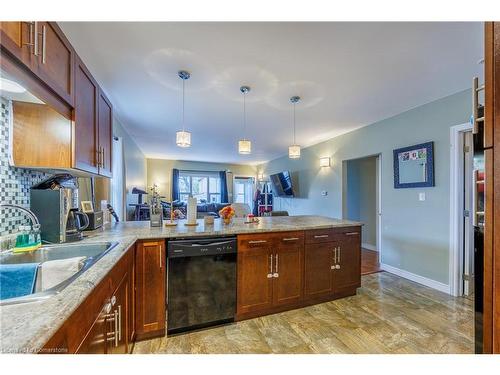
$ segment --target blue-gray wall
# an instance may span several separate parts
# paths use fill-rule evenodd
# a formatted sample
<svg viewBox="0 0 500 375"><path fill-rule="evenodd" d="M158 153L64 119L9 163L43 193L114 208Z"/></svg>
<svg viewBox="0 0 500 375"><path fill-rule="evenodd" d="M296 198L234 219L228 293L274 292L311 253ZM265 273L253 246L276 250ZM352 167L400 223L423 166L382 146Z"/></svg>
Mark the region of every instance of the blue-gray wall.
<svg viewBox="0 0 500 375"><path fill-rule="evenodd" d="M381 262L448 285L449 233L449 204L450 126L467 122L470 116L470 91L467 90L418 107L390 118L304 149L300 159L292 160L285 156L259 166L258 170L263 172L265 176L283 170L290 170L297 185L299 198L276 199L276 209L288 210L292 214L313 214L337 217L342 217L342 161L381 153L382 202L381 211L382 243ZM427 141L435 141L435 166L436 186L431 188L413 189L393 189L393 164L392 151L397 148ZM332 160L332 168L320 168L319 157L330 156ZM426 192L426 201L418 201L418 192ZM327 196L320 195L323 190L329 191Z"/></svg>

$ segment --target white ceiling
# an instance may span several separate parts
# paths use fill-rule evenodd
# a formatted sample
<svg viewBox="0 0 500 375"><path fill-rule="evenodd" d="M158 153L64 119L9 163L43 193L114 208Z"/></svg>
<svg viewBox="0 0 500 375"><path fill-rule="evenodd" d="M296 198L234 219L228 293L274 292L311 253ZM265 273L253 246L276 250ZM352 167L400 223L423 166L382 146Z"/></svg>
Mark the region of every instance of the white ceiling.
<svg viewBox="0 0 500 375"><path fill-rule="evenodd" d="M288 145L292 143L292 111L289 98L296 94L304 98L297 106L297 142L303 146L308 146L470 87L472 75L479 75L483 67L477 63L483 56L483 25L479 23L224 23L63 22L61 26L75 48L112 100L117 116L147 157L252 164L269 160L286 154ZM186 83L186 129L192 132L192 147L184 150L175 145L175 132L181 128L182 84L176 73L181 69L189 70L193 76ZM252 140L253 153L245 156L237 153L237 140L242 137L242 95L238 89L244 83L252 88L247 97L247 137Z"/></svg>

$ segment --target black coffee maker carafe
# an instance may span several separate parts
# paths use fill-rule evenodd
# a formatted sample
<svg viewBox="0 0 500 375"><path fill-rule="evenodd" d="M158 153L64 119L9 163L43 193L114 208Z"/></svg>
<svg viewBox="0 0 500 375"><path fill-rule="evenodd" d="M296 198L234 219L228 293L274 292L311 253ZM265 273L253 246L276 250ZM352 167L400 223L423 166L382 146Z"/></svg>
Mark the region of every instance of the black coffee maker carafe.
<svg viewBox="0 0 500 375"><path fill-rule="evenodd" d="M66 241L70 242L73 241L81 240L83 237L82 231L88 227L89 223L89 219L86 213L82 212L77 208L71 208L68 213L66 227Z"/></svg>

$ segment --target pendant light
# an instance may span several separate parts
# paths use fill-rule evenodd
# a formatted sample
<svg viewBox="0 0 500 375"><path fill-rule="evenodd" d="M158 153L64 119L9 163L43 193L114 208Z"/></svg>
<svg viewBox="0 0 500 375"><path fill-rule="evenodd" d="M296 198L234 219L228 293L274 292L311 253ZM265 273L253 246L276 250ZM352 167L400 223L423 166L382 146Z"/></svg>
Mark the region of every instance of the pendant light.
<svg viewBox="0 0 500 375"><path fill-rule="evenodd" d="M178 147L186 148L191 146L191 133L185 130L185 81L190 78L190 73L182 70L178 72L178 76L182 79L182 131L176 131L176 143Z"/></svg>
<svg viewBox="0 0 500 375"><path fill-rule="evenodd" d="M300 97L298 96L293 96L289 99L293 105L293 143L288 149L288 155L290 159L295 159L300 158L301 152L301 146L296 144L296 122L295 109L296 103L300 102Z"/></svg>
<svg viewBox="0 0 500 375"><path fill-rule="evenodd" d="M243 139L239 140L238 143L238 150L239 154L250 154L251 152L251 141L245 138L246 132L246 94L250 91L250 87L248 86L241 86L240 91L243 95L243 105L244 103L243 110L244 108L243 115Z"/></svg>

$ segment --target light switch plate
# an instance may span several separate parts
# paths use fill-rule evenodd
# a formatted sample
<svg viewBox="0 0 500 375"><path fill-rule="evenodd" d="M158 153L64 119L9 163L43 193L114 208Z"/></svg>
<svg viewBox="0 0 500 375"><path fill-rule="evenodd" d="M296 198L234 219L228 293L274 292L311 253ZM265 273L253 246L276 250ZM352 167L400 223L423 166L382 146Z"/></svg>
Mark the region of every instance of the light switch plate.
<svg viewBox="0 0 500 375"><path fill-rule="evenodd" d="M321 195L323 196L327 196L328 195L328 191L321 191Z"/></svg>
<svg viewBox="0 0 500 375"><path fill-rule="evenodd" d="M426 200L426 196L425 193L419 193L419 201L424 201Z"/></svg>

